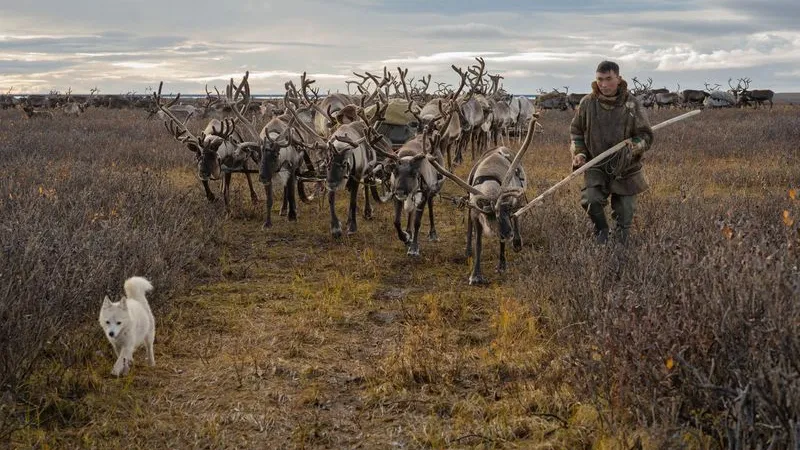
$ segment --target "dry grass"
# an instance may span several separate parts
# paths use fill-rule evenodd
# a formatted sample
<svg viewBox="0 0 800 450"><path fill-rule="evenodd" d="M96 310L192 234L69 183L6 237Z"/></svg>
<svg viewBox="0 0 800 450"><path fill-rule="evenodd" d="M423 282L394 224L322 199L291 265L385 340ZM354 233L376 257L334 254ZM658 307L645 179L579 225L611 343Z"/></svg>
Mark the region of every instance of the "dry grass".
<svg viewBox="0 0 800 450"><path fill-rule="evenodd" d="M273 229L261 230L263 205L250 206L244 182L236 181L230 218L216 205L208 205L188 166L190 155L169 138L159 124L144 124L145 134L134 138L129 113L91 110L89 116L46 127L3 115L0 130L3 169L24 174L0 185L4 212L0 234L4 246L19 234L6 216L8 192L30 192L19 204L37 212L51 189L72 208L39 211L44 230L82 220L90 222L99 206L78 200L111 188L115 199L128 199L116 212L142 218L150 204L159 203L160 220L121 230L146 230L164 238L149 247L109 238L92 244L93 253L77 253L68 260L96 270L75 285L52 285L71 314L35 359L27 375L3 387L2 412L12 446L19 447L158 448L494 448L629 448L638 440L646 448L723 448L730 443L787 442L781 419L798 420L797 403L769 410L770 389L797 397L798 326L800 322L797 223L800 207L786 193L797 185L798 119L797 110L709 111L692 121L660 131L646 170L653 189L641 197L633 245L628 252L591 245L587 218L578 206L578 182L523 218L525 250L510 257L510 273L493 276L489 288L467 287L468 262L463 255L464 214L445 201L437 202L439 243L421 243L422 257L410 260L391 230L391 207L378 207L374 221L359 221L359 233L336 242L329 235L326 205L301 205L297 224L278 218ZM134 272L154 278L157 321L156 368L136 365L130 377L110 378L111 352L93 318L105 290L118 294L122 280ZM541 120L547 129L525 159L533 195L567 174L566 138L569 113L547 112ZM206 265L151 265L151 257L185 258L201 245L218 255ZM3 305L16 305L18 288L40 285L41 270L8 288ZM69 148L85 145L105 148L100 158L78 151L55 153L62 143ZM51 174L79 163L88 169L70 172L70 183L56 183ZM496 264L497 242L488 240L485 267ZM149 184L119 182L139 177L136 167L148 167ZM96 237L90 233L68 235L76 245L88 245ZM654 112L655 123L677 112ZM0 272L6 281L6 270L27 271L11 263ZM170 206L174 195L186 207ZM200 239L203 229L217 238ZM27 156L8 158L21 148Z"/></svg>

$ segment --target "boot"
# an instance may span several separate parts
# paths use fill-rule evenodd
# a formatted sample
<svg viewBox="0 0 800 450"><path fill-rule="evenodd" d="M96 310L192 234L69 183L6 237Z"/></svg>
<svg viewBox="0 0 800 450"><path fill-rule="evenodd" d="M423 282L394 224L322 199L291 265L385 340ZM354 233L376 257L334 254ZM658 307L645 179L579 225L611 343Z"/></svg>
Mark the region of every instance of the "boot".
<svg viewBox="0 0 800 450"><path fill-rule="evenodd" d="M609 229L607 228L601 228L596 230L594 235L595 237L596 243L600 245L604 245L607 243L609 235Z"/></svg>

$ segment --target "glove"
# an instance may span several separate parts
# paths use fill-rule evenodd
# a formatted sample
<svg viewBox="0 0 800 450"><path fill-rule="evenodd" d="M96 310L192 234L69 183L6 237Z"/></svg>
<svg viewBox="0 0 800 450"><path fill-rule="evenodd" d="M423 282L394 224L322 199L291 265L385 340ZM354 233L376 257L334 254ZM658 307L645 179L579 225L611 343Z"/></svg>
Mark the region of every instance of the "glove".
<svg viewBox="0 0 800 450"><path fill-rule="evenodd" d="M636 158L642 156L645 150L646 145L646 141L642 139L637 137L633 137L626 140L627 147L630 149L631 155Z"/></svg>

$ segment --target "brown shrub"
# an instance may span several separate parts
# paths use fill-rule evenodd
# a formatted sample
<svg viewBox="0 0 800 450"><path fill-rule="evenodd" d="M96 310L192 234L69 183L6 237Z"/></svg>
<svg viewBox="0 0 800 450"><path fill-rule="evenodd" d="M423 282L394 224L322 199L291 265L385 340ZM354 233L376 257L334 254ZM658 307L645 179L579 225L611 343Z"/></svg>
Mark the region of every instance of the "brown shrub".
<svg viewBox="0 0 800 450"><path fill-rule="evenodd" d="M115 299L122 295L122 282L133 274L148 277L156 287L150 300L155 311L166 309L170 292L208 274L207 264L216 264L214 236L220 225L218 208L211 207L195 187L189 192L167 177L168 171L187 166L190 153L176 151L159 122L144 122L134 112L120 112L109 116L106 111L92 110L80 118L59 117L47 122L20 120L15 111L4 113L0 123L0 171L7 175L0 178L0 363L0 390L35 405L40 401L24 386L33 368L45 356L68 367L76 358L85 357L104 344L94 324L104 293ZM83 328L92 333L91 338L72 331ZM75 351L86 346L86 354Z"/></svg>
<svg viewBox="0 0 800 450"><path fill-rule="evenodd" d="M696 120L658 132L657 143L645 164L653 189L640 197L633 241L628 247L598 247L590 240L588 220L577 205L577 192L561 195L527 217L524 234L534 240L537 250L523 254L519 272L543 275L520 278L519 296L552 299L548 304L536 306L546 311L553 331L567 327L572 331L559 335L563 345L569 347L576 367L574 383L608 413L608 423L623 428L632 422L669 431L693 426L731 448L751 448L770 443L776 448L796 448L800 413L800 335L800 249L800 200L790 198L789 188L798 184L796 168L800 135L800 121L795 113L756 114L738 111L706 111ZM655 112L654 124L676 113ZM682 439L677 433L665 441Z"/></svg>

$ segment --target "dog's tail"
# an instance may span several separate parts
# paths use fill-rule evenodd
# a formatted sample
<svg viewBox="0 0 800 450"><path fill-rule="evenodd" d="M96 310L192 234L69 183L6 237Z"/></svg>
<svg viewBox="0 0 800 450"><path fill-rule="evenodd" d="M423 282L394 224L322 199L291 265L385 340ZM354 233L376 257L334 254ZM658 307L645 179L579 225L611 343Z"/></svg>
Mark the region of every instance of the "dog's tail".
<svg viewBox="0 0 800 450"><path fill-rule="evenodd" d="M153 290L152 284L146 278L134 276L128 279L124 283L124 289L126 297L134 299L145 304L148 304L144 293Z"/></svg>

